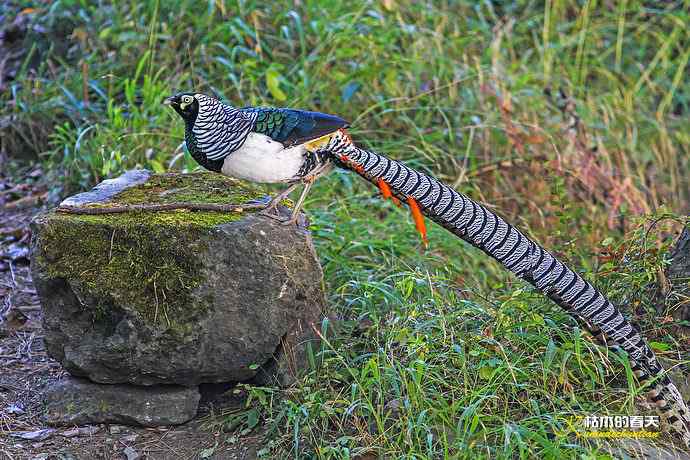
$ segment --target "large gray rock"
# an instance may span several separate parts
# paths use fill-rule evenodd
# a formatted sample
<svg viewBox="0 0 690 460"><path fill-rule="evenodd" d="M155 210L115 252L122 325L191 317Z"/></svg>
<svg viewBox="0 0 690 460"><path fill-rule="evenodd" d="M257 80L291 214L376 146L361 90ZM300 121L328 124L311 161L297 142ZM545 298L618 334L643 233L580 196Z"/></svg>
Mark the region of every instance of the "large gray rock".
<svg viewBox="0 0 690 460"><path fill-rule="evenodd" d="M83 379L69 377L53 384L43 393L45 408L44 419L49 425L64 426L104 423L116 423L129 425L158 426L182 424L190 420L196 415L200 394L197 388L167 385L151 386L146 387L125 384L107 385L93 383Z"/></svg>
<svg viewBox="0 0 690 460"><path fill-rule="evenodd" d="M37 217L33 222L32 273L44 310L45 341L48 352L72 374L103 383L131 383L147 385L165 383L193 386L205 382L245 381L255 378L262 382L289 383L297 371L305 365L305 344L315 338L310 324L320 324L324 308L322 273L308 232L299 226L284 226L274 220L247 212L222 213L177 211L90 215L70 214L52 211ZM90 193L69 199L66 204L93 207L143 203L197 202L208 203L242 203L265 196L265 192L217 174L177 174L155 175L138 170L103 184Z"/></svg>

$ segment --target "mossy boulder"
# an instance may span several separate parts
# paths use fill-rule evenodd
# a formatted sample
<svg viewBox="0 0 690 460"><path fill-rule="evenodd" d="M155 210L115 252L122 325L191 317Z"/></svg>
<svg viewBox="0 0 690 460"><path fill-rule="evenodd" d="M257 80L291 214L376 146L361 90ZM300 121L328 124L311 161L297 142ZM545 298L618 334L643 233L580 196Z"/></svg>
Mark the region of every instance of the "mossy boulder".
<svg viewBox="0 0 690 460"><path fill-rule="evenodd" d="M306 228L286 225L248 211L227 212L174 210L88 215L50 211L33 219L32 272L44 311L45 342L48 352L72 374L101 383L167 384L195 385L199 383L275 379L284 385L304 363L304 346L313 336L311 323L319 323L324 313L322 273ZM97 207L147 203L191 202L196 203L240 204L265 198L267 193L256 187L213 173L156 175L141 170L133 171L62 202L70 206Z"/></svg>

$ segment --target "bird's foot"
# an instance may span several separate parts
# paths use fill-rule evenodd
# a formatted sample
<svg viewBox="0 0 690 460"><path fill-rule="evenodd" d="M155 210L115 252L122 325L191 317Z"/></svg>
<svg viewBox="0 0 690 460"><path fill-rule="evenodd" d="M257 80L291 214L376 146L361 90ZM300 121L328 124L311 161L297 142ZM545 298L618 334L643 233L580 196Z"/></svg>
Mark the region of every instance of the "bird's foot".
<svg viewBox="0 0 690 460"><path fill-rule="evenodd" d="M308 219L305 214L298 212L292 214L288 219L281 221L281 225L286 226L292 225L296 225L299 227L308 227L309 223Z"/></svg>
<svg viewBox="0 0 690 460"><path fill-rule="evenodd" d="M276 205L269 204L262 210L258 214L269 218L278 221L281 225L286 226L292 225L305 226L307 225L307 220L303 213L293 211L288 217L284 212L280 211Z"/></svg>
<svg viewBox="0 0 690 460"><path fill-rule="evenodd" d="M276 199L280 197L276 197L271 200L262 200L261 202L264 206L257 214L277 221L281 223L288 222L291 218L291 216L287 215L285 211L280 209L279 206L282 200Z"/></svg>
<svg viewBox="0 0 690 460"><path fill-rule="evenodd" d="M289 218L279 211L276 204L269 203L265 208L258 213L259 215L263 216L282 222Z"/></svg>

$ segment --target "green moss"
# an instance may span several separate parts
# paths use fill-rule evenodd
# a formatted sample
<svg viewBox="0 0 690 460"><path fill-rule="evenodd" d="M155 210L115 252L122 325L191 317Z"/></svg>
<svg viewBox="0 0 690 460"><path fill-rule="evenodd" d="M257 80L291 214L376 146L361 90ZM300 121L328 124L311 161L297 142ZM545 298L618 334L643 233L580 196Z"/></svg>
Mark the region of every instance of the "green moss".
<svg viewBox="0 0 690 460"><path fill-rule="evenodd" d="M110 201L93 205L95 207L134 204L163 204L179 202L220 204L240 204L265 197L267 193L258 187L219 174L205 172L201 173L185 174L173 173L152 175L147 182L124 190L113 197ZM125 224L135 224L145 221L152 224L167 225L190 224L205 227L212 227L220 224L238 220L243 217L243 213L235 213L175 210L173 211L96 215L74 215L75 219L98 224L115 221Z"/></svg>
<svg viewBox="0 0 690 460"><path fill-rule="evenodd" d="M147 182L127 189L115 196L113 201L124 204L186 202L223 204L232 203L241 203L247 200L261 197L267 194L260 189L238 180L215 173L203 172L204 173L183 174L173 173L152 175Z"/></svg>
<svg viewBox="0 0 690 460"><path fill-rule="evenodd" d="M94 305L94 317L101 321L112 319L113 325L117 323L119 311L115 306L119 305L137 313L141 320L185 334L193 320L207 309L209 299L193 293L202 281L200 255L204 252L208 235L216 225L234 221L244 217L245 213L201 212L179 210L162 212L144 211L118 214L84 215L51 212L41 218L42 229L39 235L37 261L52 277L66 279L80 298L90 300L84 304ZM232 179L215 174L166 174L152 176L148 182L126 190L115 196L107 205L145 203L167 203L180 201L202 203L242 203L265 196L265 192Z"/></svg>

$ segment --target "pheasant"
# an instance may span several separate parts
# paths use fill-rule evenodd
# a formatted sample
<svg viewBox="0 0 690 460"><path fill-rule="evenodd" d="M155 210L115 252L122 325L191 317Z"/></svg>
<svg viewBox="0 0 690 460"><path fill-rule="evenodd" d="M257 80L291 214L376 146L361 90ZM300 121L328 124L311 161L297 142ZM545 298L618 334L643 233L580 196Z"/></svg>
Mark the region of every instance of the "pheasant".
<svg viewBox="0 0 690 460"><path fill-rule="evenodd" d="M185 142L192 157L204 168L240 179L264 183L288 183L287 189L273 198L264 211L265 215L281 220L276 206L301 183L305 185L289 219L282 223L289 224L296 222L299 212L312 185L318 177L330 171L333 165L328 155L316 151L309 142L347 127L348 123L336 116L301 110L273 108L234 108L204 94L182 93L165 99L164 103L171 106L185 121Z"/></svg>
<svg viewBox="0 0 690 460"><path fill-rule="evenodd" d="M424 215L493 258L518 277L531 284L565 310L595 335L604 335L608 342L628 353L634 373L641 383L649 383L648 397L659 410L667 426L674 431L690 446L690 413L680 393L641 334L599 290L541 246L484 206L428 175L419 172L400 162L356 146L346 130L348 124L336 116L290 109L256 108L234 108L206 95L195 93L181 93L166 100L185 121L185 141L192 156L205 168L257 182L283 182L291 184L287 190L273 199L269 207L273 207L300 183L306 185L289 222L293 221L313 181L335 166L352 170L368 181L379 187L384 197L407 203L422 238L426 241Z"/></svg>

